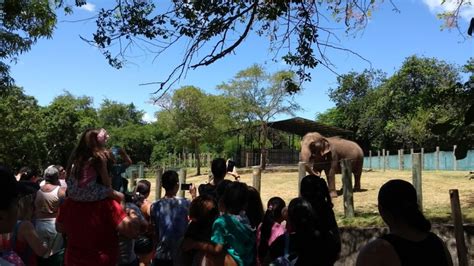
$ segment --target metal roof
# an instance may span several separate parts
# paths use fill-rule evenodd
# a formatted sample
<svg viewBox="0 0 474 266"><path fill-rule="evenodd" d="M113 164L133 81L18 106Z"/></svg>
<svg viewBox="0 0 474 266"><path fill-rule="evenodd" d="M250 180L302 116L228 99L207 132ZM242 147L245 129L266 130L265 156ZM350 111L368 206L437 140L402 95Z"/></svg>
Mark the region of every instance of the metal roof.
<svg viewBox="0 0 474 266"><path fill-rule="evenodd" d="M352 131L344 129L337 127L327 125L307 119L299 117L294 118L271 122L267 123L268 127L279 130L298 135L303 137L306 133L313 132L317 132L327 137L336 136L350 137L354 134Z"/></svg>

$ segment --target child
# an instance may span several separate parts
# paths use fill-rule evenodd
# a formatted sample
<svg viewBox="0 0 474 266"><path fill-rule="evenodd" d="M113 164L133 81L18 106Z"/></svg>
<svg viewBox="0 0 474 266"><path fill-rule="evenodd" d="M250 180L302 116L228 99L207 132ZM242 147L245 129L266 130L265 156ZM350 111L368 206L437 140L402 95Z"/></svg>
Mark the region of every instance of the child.
<svg viewBox="0 0 474 266"><path fill-rule="evenodd" d="M183 246L184 250L197 249L208 253L205 259L209 260L208 264L215 265L219 265L219 261L225 265L236 264L240 266L255 265L255 233L251 228L250 222L243 212L247 204L248 194L248 188L245 183L233 182L225 189L224 195L219 200L219 209L223 210L223 214L214 221L212 228L211 243L192 241L184 241Z"/></svg>
<svg viewBox="0 0 474 266"><path fill-rule="evenodd" d="M79 142L73 151L69 159L67 170L68 175L67 184L68 187L67 192L68 197L75 201L90 202L102 200L108 197L121 201L123 197L121 193L114 191L111 187L111 179L108 173L108 166L111 162L111 157L105 147L105 143L109 137L105 129L87 129L81 136Z"/></svg>
<svg viewBox="0 0 474 266"><path fill-rule="evenodd" d="M219 213L218 209L215 203L214 198L208 195L203 195L195 198L191 203L189 211L189 216L190 222L183 240L190 239L194 241L211 242L212 230L212 226ZM198 252L197 250L191 250L193 251L183 252L182 256L184 265L201 265L200 261L203 259L202 252Z"/></svg>
<svg viewBox="0 0 474 266"><path fill-rule="evenodd" d="M282 211L286 206L285 202L282 198L278 197L273 197L268 201L267 205L267 209L264 216L263 221L259 226L257 230L257 264L260 266L267 254L269 246L272 244L275 239L282 235L286 232L283 214L282 215Z"/></svg>
<svg viewBox="0 0 474 266"><path fill-rule="evenodd" d="M179 242L184 235L188 224L188 214L190 202L187 199L175 197L179 189L179 183L178 174L174 171L169 170L163 173L162 180L162 185L165 190L165 196L152 204L150 208L151 221L154 225L156 237L158 241L154 262L154 265L161 265L170 266L175 265L173 261L178 259L177 254L179 250ZM189 191L193 199L196 197L196 188L192 186Z"/></svg>

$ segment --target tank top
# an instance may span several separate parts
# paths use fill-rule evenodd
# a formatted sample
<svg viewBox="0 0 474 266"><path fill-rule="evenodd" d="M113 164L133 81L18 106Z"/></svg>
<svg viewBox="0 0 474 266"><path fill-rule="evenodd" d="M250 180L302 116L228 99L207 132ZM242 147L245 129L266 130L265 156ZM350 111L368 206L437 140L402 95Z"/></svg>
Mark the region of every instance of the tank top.
<svg viewBox="0 0 474 266"><path fill-rule="evenodd" d="M448 265L448 262L442 240L431 231L426 238L420 241L411 241L392 234L387 234L382 236L381 239L385 240L391 244L395 250L400 260L402 266L420 265L441 266Z"/></svg>
<svg viewBox="0 0 474 266"><path fill-rule="evenodd" d="M45 192L40 189L37 192L35 200L35 208L37 215L41 217L39 214L45 214L49 215L57 213L59 206L59 201L60 203L59 196L58 197L60 186L56 186L53 190L49 192Z"/></svg>

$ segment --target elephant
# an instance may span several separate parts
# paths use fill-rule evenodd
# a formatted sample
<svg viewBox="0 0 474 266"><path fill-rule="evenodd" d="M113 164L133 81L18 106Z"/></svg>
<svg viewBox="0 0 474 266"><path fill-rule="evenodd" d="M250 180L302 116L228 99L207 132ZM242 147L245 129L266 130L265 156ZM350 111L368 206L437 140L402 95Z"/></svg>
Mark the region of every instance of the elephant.
<svg viewBox="0 0 474 266"><path fill-rule="evenodd" d="M311 174L319 175L323 169L327 177L329 192L330 190L331 197L337 197L335 185L335 174L340 174L341 172L340 160L345 159L351 159L351 169L355 180L354 187L354 191L361 191L361 186L360 182L363 164L363 151L357 143L338 137L331 137L327 138L316 132L310 132L303 137L301 143L301 149L300 158L302 162L306 162L306 171Z"/></svg>

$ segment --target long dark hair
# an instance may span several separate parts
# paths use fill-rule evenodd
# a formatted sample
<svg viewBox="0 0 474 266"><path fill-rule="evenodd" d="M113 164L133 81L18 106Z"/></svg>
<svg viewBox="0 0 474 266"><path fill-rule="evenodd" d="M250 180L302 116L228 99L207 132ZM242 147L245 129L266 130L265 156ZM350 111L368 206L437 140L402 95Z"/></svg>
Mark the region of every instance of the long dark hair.
<svg viewBox="0 0 474 266"><path fill-rule="evenodd" d="M263 259L266 255L268 250L268 240L271 235L271 231L273 226L276 221L282 219L282 211L286 204L282 198L278 197L272 197L267 204L267 209L263 218L262 224L260 228L261 233L260 237L260 241L258 250L258 254L259 258Z"/></svg>
<svg viewBox="0 0 474 266"><path fill-rule="evenodd" d="M406 181L398 179L394 179L387 182L380 188L378 196L378 204L382 208L403 221L408 225L422 232L429 232L431 229L431 224L425 217L421 211L417 202L417 196L416 191L412 184Z"/></svg>
<svg viewBox="0 0 474 266"><path fill-rule="evenodd" d="M96 129L86 129L81 135L77 145L72 152L69 158L68 163L66 170L68 176L80 179L82 169L86 162L90 161L94 167L98 170L100 162L99 155L101 153L107 154L105 147L101 147L97 139L97 137L100 131Z"/></svg>
<svg viewBox="0 0 474 266"><path fill-rule="evenodd" d="M253 228L257 228L260 223L262 222L264 214L263 204L261 199L260 194L257 189L249 185L248 190L248 203L245 210L248 218L249 218L250 223Z"/></svg>
<svg viewBox="0 0 474 266"><path fill-rule="evenodd" d="M333 209L333 206L328 187L325 180L318 176L314 175L308 175L302 179L301 184L301 197L309 202L312 206L316 221L316 229L322 232L327 232L333 228L337 226Z"/></svg>

